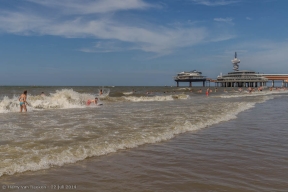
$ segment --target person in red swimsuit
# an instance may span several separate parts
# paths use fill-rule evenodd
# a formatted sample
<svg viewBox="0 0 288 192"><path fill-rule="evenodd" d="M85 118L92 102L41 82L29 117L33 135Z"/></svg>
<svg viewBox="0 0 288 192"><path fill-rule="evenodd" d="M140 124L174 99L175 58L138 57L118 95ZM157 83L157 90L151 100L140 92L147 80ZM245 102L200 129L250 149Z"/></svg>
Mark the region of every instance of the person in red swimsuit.
<svg viewBox="0 0 288 192"><path fill-rule="evenodd" d="M206 91L206 96L209 96L210 89L208 87Z"/></svg>

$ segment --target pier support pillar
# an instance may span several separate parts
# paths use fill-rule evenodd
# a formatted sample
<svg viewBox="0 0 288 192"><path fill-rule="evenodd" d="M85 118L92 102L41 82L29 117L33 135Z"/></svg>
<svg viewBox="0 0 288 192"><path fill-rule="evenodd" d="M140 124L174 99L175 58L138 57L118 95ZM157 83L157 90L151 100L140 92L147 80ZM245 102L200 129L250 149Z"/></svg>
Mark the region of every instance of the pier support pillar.
<svg viewBox="0 0 288 192"><path fill-rule="evenodd" d="M274 80L272 80L272 87L274 87Z"/></svg>
<svg viewBox="0 0 288 192"><path fill-rule="evenodd" d="M179 87L179 82L177 80L177 87Z"/></svg>
<svg viewBox="0 0 288 192"><path fill-rule="evenodd" d="M192 87L192 82L190 80L189 85L189 87Z"/></svg>

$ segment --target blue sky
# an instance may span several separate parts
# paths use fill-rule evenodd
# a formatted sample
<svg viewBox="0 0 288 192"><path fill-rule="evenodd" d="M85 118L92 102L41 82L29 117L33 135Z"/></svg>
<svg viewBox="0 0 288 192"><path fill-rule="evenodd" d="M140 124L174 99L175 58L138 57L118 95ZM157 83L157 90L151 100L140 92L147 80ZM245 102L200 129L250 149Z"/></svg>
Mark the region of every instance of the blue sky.
<svg viewBox="0 0 288 192"><path fill-rule="evenodd" d="M231 61L236 50L240 61L240 70L252 70L262 73L288 73L288 0L282 0L20 0L16 1L0 0L0 85L72 85L103 86L146 85L151 86L174 85L173 76L182 71L198 70L210 78L216 78L221 72L226 73L231 71L233 67Z"/></svg>

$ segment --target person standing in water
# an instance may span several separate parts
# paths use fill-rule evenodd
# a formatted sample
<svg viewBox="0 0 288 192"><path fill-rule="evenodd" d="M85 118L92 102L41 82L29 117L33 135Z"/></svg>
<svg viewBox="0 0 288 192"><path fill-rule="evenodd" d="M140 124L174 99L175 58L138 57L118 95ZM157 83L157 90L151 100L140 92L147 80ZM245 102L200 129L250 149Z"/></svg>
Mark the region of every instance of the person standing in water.
<svg viewBox="0 0 288 192"><path fill-rule="evenodd" d="M206 91L206 96L209 96L210 89L208 87Z"/></svg>
<svg viewBox="0 0 288 192"><path fill-rule="evenodd" d="M27 105L26 107L27 101L26 102L27 98L27 90L26 90L20 95L19 99L20 103L20 112L24 111L23 110L23 108L26 113L27 111Z"/></svg>

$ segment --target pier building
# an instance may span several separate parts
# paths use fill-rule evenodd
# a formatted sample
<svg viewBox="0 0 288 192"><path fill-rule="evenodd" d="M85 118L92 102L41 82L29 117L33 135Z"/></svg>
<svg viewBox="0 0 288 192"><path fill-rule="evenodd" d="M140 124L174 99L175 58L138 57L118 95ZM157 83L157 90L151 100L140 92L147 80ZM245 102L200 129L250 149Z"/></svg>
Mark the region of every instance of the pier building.
<svg viewBox="0 0 288 192"><path fill-rule="evenodd" d="M206 76L204 76L203 77L202 72L201 72L195 70L188 72L184 72L186 71L176 74L178 75L174 77L174 79L177 83L177 87L179 87L179 82L189 82L189 87L192 87L192 82L201 82L203 83L203 87L205 87L205 83L207 79L206 80Z"/></svg>
<svg viewBox="0 0 288 192"><path fill-rule="evenodd" d="M268 78L267 78L261 74L257 73L253 71L245 70L239 70L239 65L240 61L237 57L237 53L235 51L235 56L233 60L231 60L233 65L233 72L229 72L228 74L224 75L220 74L214 82L215 86L228 87L251 87L266 86L267 81L268 83Z"/></svg>

